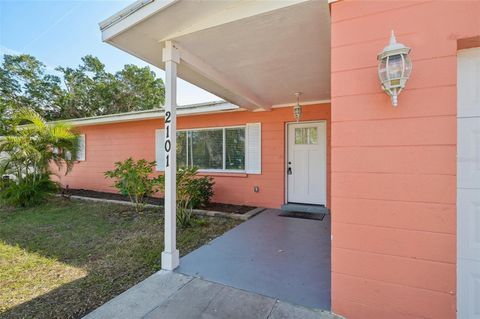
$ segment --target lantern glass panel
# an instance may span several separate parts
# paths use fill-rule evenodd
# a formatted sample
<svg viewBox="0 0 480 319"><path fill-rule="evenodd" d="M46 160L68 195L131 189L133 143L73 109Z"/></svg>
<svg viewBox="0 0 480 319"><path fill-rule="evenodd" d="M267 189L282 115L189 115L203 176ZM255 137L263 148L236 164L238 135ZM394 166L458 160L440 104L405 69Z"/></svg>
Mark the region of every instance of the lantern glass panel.
<svg viewBox="0 0 480 319"><path fill-rule="evenodd" d="M409 78L412 70L412 64L409 56L408 55L404 55L405 63L405 68L404 77Z"/></svg>
<svg viewBox="0 0 480 319"><path fill-rule="evenodd" d="M401 78L403 73L404 65L402 57L399 53L398 55L395 55L388 57L388 63L387 61L388 69L388 79L393 80Z"/></svg>
<svg viewBox="0 0 480 319"><path fill-rule="evenodd" d="M379 76L382 83L386 81L387 79L387 59L383 59L380 61L379 68Z"/></svg>

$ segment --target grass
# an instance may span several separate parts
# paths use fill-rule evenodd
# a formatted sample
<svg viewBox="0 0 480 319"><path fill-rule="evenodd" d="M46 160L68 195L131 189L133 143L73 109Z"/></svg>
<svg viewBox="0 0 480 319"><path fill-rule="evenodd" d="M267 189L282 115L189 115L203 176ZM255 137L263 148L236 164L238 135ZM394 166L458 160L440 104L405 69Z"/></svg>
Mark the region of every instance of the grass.
<svg viewBox="0 0 480 319"><path fill-rule="evenodd" d="M126 206L56 199L35 208L25 209L0 209L0 318L79 318L160 269L160 254L163 248L163 218L158 210L147 210L141 214L135 214L130 207ZM197 218L193 226L184 230L178 230L177 245L182 254L188 253L237 225L239 221L217 218Z"/></svg>

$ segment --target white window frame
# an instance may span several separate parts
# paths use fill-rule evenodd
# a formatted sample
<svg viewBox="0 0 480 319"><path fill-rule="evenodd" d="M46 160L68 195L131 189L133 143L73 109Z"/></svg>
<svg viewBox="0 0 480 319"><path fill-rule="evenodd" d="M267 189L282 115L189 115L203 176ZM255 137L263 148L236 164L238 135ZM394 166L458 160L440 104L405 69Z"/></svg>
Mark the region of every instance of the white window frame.
<svg viewBox="0 0 480 319"><path fill-rule="evenodd" d="M85 134L81 134L77 137L80 143L83 143L83 154L82 154L78 152L77 154L77 158L73 161L81 162L86 161L86 136ZM71 152L69 151L65 151L65 158L69 160L71 160ZM55 154L59 154L59 148L54 146L52 152Z"/></svg>
<svg viewBox="0 0 480 319"><path fill-rule="evenodd" d="M187 132L197 131L214 130L222 130L223 148L222 163L223 169L199 169L198 172L213 173L246 173L246 169L241 170L233 169L225 169L226 163L226 135L225 133L226 129L239 128L243 128L245 131L245 138L244 157L244 161L245 161L244 165L246 168L247 162L247 125L237 125L235 126L230 126L208 127L197 128L181 129L177 130L177 134L179 132ZM187 135L186 141L187 145L186 152L187 166L188 168L189 156L189 140Z"/></svg>
<svg viewBox="0 0 480 319"><path fill-rule="evenodd" d="M77 155L76 161L81 162L86 161L86 151L87 153L86 146L87 143L86 138L86 134L80 134L78 138L79 138L79 143L83 143L83 153L82 155L79 151Z"/></svg>

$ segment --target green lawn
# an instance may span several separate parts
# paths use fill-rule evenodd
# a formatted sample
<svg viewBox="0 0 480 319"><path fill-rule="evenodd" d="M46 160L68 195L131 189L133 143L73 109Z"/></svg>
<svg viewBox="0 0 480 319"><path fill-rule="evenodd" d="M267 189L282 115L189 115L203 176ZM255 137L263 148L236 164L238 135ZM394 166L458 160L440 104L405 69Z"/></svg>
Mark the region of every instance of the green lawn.
<svg viewBox="0 0 480 319"><path fill-rule="evenodd" d="M163 218L158 210L147 210L139 215L134 213L130 207L126 206L54 199L41 207L26 209L0 209L0 318L78 318L92 310L150 275L159 269L160 254L163 247ZM186 254L237 225L238 221L219 218L196 218L195 226L178 232L178 248L182 254Z"/></svg>

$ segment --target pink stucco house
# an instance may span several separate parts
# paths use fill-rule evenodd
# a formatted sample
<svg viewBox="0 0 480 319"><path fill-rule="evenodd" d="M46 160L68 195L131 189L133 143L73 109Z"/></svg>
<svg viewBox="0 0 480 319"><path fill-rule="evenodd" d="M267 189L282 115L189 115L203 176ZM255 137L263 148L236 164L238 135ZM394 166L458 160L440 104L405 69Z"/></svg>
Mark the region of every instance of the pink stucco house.
<svg viewBox="0 0 480 319"><path fill-rule="evenodd" d="M480 1L310 1L296 0L256 2L143 0L101 23L103 40L167 71L167 118L162 110L78 120L74 122L85 136L85 156L61 182L71 187L113 191L102 175L117 160L131 156L158 161L159 174L164 170L167 158L162 146L170 137L165 134L176 130L177 165L198 165L217 180L215 201L277 208L288 202L324 205L330 209L332 221L332 311L349 318L480 318ZM395 31L398 41L411 48L412 73L394 108L379 83L377 54L388 44L391 29ZM176 107L176 75L229 101ZM166 268L175 268L175 227L173 218L164 256ZM298 123L294 117L295 92L301 92L302 113ZM172 196L167 194L166 216L172 217Z"/></svg>

